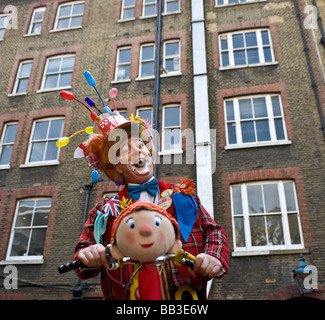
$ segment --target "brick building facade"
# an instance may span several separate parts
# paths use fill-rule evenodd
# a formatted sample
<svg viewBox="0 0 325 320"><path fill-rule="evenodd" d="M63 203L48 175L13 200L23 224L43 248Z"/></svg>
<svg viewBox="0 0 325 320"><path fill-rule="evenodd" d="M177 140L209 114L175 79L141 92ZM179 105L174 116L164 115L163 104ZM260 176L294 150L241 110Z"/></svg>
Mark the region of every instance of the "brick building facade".
<svg viewBox="0 0 325 320"><path fill-rule="evenodd" d="M91 124L87 110L75 101L62 100L59 95L60 89L70 90L80 101L89 95L101 106L100 100L84 78L84 71L89 70L97 81L96 87L106 103L110 104L108 92L113 86L120 90L115 102L118 110L127 116L149 112L154 121L156 83L154 69L156 49L160 47L160 73L157 129L161 137L156 177L166 182L177 183L186 178L195 180L202 203L226 230L230 248L229 274L220 281L213 281L208 299L287 299L300 297L292 275L302 252L307 263L317 268L318 286L308 297L324 299L324 219L322 215L325 186L323 182L325 153L323 119L325 110L324 47L319 41L322 37L321 21L308 27L306 20L318 13L324 18L324 1L263 0L239 1L222 0L162 1L161 47L156 44L157 20L156 1L113 1L101 0L65 1L59 0L43 1L11 0L0 3L0 60L1 70L0 93L0 132L1 136L0 157L0 251L1 299L70 299L81 292L84 297L100 298L99 278L80 282L74 272L58 275L57 266L70 260L82 229L84 214L106 194L120 190L101 173L99 183L91 184L91 171L85 159L73 159L74 150L86 137L82 133L73 138L68 146L57 152L52 143L62 136L69 136ZM5 280L12 265L18 272L18 289L7 289ZM210 174L202 177L200 163L202 154L206 156ZM184 132L192 133L196 143L189 147L185 136ZM201 139L199 130L212 136ZM173 140L168 141L171 128L175 134Z"/></svg>

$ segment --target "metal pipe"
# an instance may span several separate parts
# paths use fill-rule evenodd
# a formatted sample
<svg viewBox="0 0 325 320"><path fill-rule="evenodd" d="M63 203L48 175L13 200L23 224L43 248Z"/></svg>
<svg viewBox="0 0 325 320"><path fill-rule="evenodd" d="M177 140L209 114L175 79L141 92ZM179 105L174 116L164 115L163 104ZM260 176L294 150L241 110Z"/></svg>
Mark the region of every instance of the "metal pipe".
<svg viewBox="0 0 325 320"><path fill-rule="evenodd" d="M154 99L154 113L153 117L154 121L154 140L155 146L156 156L158 156L158 151L160 144L158 141L159 121L158 116L159 118L159 111L160 99L159 101L160 93L160 69L161 63L160 59L161 43L162 18L162 0L157 0L157 11L156 34L156 41L155 64L155 76ZM157 166L156 165L154 171L154 175L157 179Z"/></svg>
<svg viewBox="0 0 325 320"><path fill-rule="evenodd" d="M304 49L307 62L310 75L312 83L312 86L316 100L318 111L320 118L322 130L324 138L325 138L325 122L318 91L317 84L313 70L309 53L309 50L305 34L304 33L304 28L303 23L300 12L298 2L297 0L294 0L295 9L299 24L301 36L303 41Z"/></svg>

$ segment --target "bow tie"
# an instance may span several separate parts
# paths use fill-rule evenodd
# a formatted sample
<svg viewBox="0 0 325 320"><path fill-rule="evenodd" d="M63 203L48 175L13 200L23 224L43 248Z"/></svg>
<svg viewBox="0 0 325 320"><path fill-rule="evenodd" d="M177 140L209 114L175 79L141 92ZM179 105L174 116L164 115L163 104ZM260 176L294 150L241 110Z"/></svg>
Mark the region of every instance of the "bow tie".
<svg viewBox="0 0 325 320"><path fill-rule="evenodd" d="M146 191L152 196L154 196L157 192L159 188L159 185L157 179L152 179L152 180L142 185L129 185L127 188L129 195L134 201L138 200L142 191Z"/></svg>

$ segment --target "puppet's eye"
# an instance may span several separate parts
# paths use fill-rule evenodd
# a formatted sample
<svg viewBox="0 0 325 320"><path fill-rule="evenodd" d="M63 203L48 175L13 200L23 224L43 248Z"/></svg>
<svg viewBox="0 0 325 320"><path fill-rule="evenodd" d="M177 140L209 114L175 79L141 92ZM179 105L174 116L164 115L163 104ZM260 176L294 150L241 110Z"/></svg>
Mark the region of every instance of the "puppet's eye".
<svg viewBox="0 0 325 320"><path fill-rule="evenodd" d="M130 229L134 229L135 227L135 222L133 218L131 218L127 220L127 223Z"/></svg>
<svg viewBox="0 0 325 320"><path fill-rule="evenodd" d="M155 226L159 227L161 224L162 220L159 216L155 216L154 221Z"/></svg>

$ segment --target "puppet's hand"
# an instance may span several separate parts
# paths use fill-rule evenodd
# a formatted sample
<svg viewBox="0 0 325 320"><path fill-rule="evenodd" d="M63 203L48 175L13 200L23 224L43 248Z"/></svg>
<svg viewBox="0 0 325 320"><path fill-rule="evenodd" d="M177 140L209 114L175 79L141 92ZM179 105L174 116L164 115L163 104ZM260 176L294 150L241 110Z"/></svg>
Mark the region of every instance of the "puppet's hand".
<svg viewBox="0 0 325 320"><path fill-rule="evenodd" d="M86 248L81 249L78 254L78 259L82 261L84 265L88 267L92 267L103 266L108 267L109 264L106 258L105 253L105 248L103 245L99 244L95 244L90 246Z"/></svg>
<svg viewBox="0 0 325 320"><path fill-rule="evenodd" d="M216 258L204 253L202 253L198 255L197 254L196 259L194 265L194 271L199 273L203 275L203 276L207 276L211 278L218 276L221 270L222 266L220 261L216 259Z"/></svg>

